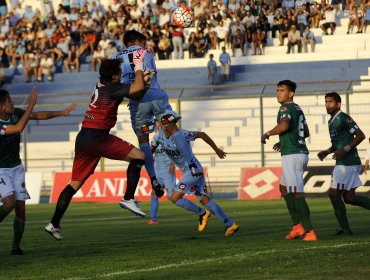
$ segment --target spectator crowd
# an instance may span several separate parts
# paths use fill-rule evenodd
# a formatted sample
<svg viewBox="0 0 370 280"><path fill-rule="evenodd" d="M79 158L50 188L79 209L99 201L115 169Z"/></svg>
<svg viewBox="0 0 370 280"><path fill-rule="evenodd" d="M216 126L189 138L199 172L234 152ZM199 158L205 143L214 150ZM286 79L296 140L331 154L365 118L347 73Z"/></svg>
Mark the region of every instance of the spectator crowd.
<svg viewBox="0 0 370 280"><path fill-rule="evenodd" d="M321 28L325 35L334 35L336 25L336 17L340 7L349 11L348 33L363 33L370 22L370 0L323 0L319 2L308 0L181 0L108 0L103 3L99 0L61 0L56 8L50 0L41 0L40 7L36 8L20 0L0 1L0 61L4 68L24 68L25 81L29 82L34 75L35 81L52 80L54 71L79 72L81 63L89 63L91 71L96 71L102 59L107 58L124 47L122 42L125 31L134 29L143 33L147 38L147 47L159 60L168 59L183 59L185 50L189 52L189 58L205 58L209 50L225 48L231 49L232 55L263 55L268 37L279 39L280 45L286 44L288 55L296 45L298 52L307 51L310 44L310 51L315 52L315 37L310 28ZM171 23L172 12L178 7L183 5L191 7L194 14L193 31L189 34Z"/></svg>

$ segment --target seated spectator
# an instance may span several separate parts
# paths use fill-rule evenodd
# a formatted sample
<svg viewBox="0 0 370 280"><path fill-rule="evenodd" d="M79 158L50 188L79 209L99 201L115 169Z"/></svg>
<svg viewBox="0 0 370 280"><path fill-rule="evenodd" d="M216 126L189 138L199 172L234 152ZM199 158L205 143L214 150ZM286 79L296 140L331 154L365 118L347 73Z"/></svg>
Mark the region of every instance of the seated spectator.
<svg viewBox="0 0 370 280"><path fill-rule="evenodd" d="M360 33L364 32L365 33L366 33L367 25L369 25L370 23L370 0L368 0L367 3L364 4L364 8L365 12L364 16L361 22Z"/></svg>
<svg viewBox="0 0 370 280"><path fill-rule="evenodd" d="M317 28L319 27L319 23L321 19L321 13L320 8L317 2L316 1L312 3L314 4L310 6L309 20L312 27Z"/></svg>
<svg viewBox="0 0 370 280"><path fill-rule="evenodd" d="M43 78L43 75L47 75L47 79L50 81L52 81L52 73L53 75L52 68L54 64L54 63L51 57L46 53L42 53L41 59L39 65L37 79L38 82L41 82Z"/></svg>
<svg viewBox="0 0 370 280"><path fill-rule="evenodd" d="M228 43L229 32L229 28L225 26L223 21L220 21L218 25L214 28L214 31L216 35L215 37L216 41L216 45L220 48L220 43L223 42L226 47Z"/></svg>
<svg viewBox="0 0 370 280"><path fill-rule="evenodd" d="M25 55L26 49L22 44L20 41L19 43L18 43L11 61L10 68L16 67L17 62L19 63L18 66L20 68L22 68L25 60Z"/></svg>
<svg viewBox="0 0 370 280"><path fill-rule="evenodd" d="M262 29L261 30L262 32L267 35L268 31L272 28L270 28L270 24L265 14L261 11L258 16L256 22L256 28Z"/></svg>
<svg viewBox="0 0 370 280"><path fill-rule="evenodd" d="M172 44L170 40L168 38L166 34L163 34L158 44L158 52L159 60L170 59L170 56L173 50Z"/></svg>
<svg viewBox="0 0 370 280"><path fill-rule="evenodd" d="M301 42L301 38L300 34L297 30L296 26L292 24L291 29L288 34L288 43L287 54L290 54L292 47L296 45L298 46L298 53L301 53L301 46L302 46Z"/></svg>
<svg viewBox="0 0 370 280"><path fill-rule="evenodd" d="M96 50L93 53L93 55L91 63L93 71L95 71L96 73L97 69L96 68L97 64L101 64L101 62L105 57L105 53L101 46L99 45L98 45Z"/></svg>
<svg viewBox="0 0 370 280"><path fill-rule="evenodd" d="M198 48L197 52L199 56L201 53L201 57L205 57L206 53L208 52L209 42L207 38L207 37L204 36L204 33L201 29L198 33L197 39L198 43Z"/></svg>
<svg viewBox="0 0 370 280"><path fill-rule="evenodd" d="M273 23L271 28L272 34L272 38L275 38L276 36L276 31L279 31L280 27L283 23L284 18L281 14L279 10L276 10L275 15L273 19Z"/></svg>
<svg viewBox="0 0 370 280"><path fill-rule="evenodd" d="M38 76L38 72L39 62L35 54L29 54L29 55L25 64L24 73L25 78L25 82L28 83L31 81L31 77L33 73L36 79Z"/></svg>
<svg viewBox="0 0 370 280"><path fill-rule="evenodd" d="M254 49L253 40L253 34L251 30L247 29L245 33L245 37L244 50L244 55L247 55L248 51L248 49Z"/></svg>
<svg viewBox="0 0 370 280"><path fill-rule="evenodd" d="M309 44L311 47L311 52L315 52L315 48L316 40L313 32L311 31L309 26L307 26L304 33L303 34L302 38L302 42L305 54L306 53L308 52L307 45Z"/></svg>
<svg viewBox="0 0 370 280"><path fill-rule="evenodd" d="M61 37L54 51L57 55L56 61L59 61L64 62L64 60L68 57L69 49L69 45L67 41L66 42L66 38L62 37Z"/></svg>
<svg viewBox="0 0 370 280"><path fill-rule="evenodd" d="M194 54L195 52L196 47L195 44L196 39L197 41L196 34L195 32L191 32L189 37L188 38L188 42L187 46L189 54L189 58L194 58L195 56Z"/></svg>
<svg viewBox="0 0 370 280"><path fill-rule="evenodd" d="M7 54L7 49L10 47L14 47L11 45L9 46L8 45L4 51L4 48L0 47L0 63L3 68L8 68L9 66L9 58Z"/></svg>
<svg viewBox="0 0 370 280"><path fill-rule="evenodd" d="M71 69L72 67L75 68L77 73L79 72L80 64L80 59L78 49L76 46L77 45L71 45L68 55L68 57L63 61L67 73L71 73Z"/></svg>
<svg viewBox="0 0 370 280"><path fill-rule="evenodd" d="M245 54L244 52L245 36L242 34L240 29L237 29L235 34L232 35L231 47L233 55L234 58L236 56L236 52L239 48L241 51L243 57Z"/></svg>
<svg viewBox="0 0 370 280"><path fill-rule="evenodd" d="M327 5L326 7L322 9L324 11L325 15L326 22L320 25L321 28L324 33L324 35L328 35L328 29L330 28L331 33L329 34L332 35L333 35L335 30L336 24L336 13L332 6L331 5Z"/></svg>
<svg viewBox="0 0 370 280"><path fill-rule="evenodd" d="M283 23L280 27L279 32L279 39L280 43L279 46L283 46L284 44L284 38L287 38L290 30L290 25L288 19L284 18Z"/></svg>
<svg viewBox="0 0 370 280"><path fill-rule="evenodd" d="M254 31L256 22L256 20L255 16L253 16L250 10L247 10L247 15L243 18L242 22L246 28L246 29L250 29L250 30Z"/></svg>
<svg viewBox="0 0 370 280"><path fill-rule="evenodd" d="M303 4L303 8L297 8L296 11L295 16L297 20L297 25L301 36L302 36L304 31L305 31L306 26L308 26L308 13L306 10L306 6L307 5Z"/></svg>
<svg viewBox="0 0 370 280"><path fill-rule="evenodd" d="M264 51L267 41L265 33L259 28L257 28L255 33L253 35L254 51L254 55L258 54L259 55L260 55L264 54Z"/></svg>
<svg viewBox="0 0 370 280"><path fill-rule="evenodd" d="M109 59L118 51L116 47L115 47L113 42L109 42L108 45L108 46L105 50L105 58L108 59Z"/></svg>
<svg viewBox="0 0 370 280"><path fill-rule="evenodd" d="M353 28L356 24L357 28L357 33L360 33L360 23L362 20L363 14L360 8L359 11L357 7L358 6L353 5L349 16L349 21L348 25L347 34L349 34L351 29L353 30Z"/></svg>
<svg viewBox="0 0 370 280"><path fill-rule="evenodd" d="M6 75L6 74L3 67L1 63L0 64L0 86L4 84L5 83Z"/></svg>

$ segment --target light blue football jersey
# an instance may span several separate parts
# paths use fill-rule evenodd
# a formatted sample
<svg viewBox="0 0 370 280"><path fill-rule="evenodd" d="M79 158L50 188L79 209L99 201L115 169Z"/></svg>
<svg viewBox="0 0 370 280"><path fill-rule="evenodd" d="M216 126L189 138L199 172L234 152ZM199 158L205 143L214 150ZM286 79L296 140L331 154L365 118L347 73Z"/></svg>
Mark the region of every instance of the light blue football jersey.
<svg viewBox="0 0 370 280"><path fill-rule="evenodd" d="M183 155L178 151L174 142L171 137L167 138L163 130L159 130L153 139L152 143L153 147L157 147L160 145L165 153L169 156L176 165L184 174L190 172L189 165L186 161ZM194 141L196 138L196 132L193 131L179 130L184 134L185 138L188 143L190 151L192 150L191 146L190 141ZM204 171L199 161L195 157L195 162L199 169L199 171Z"/></svg>
<svg viewBox="0 0 370 280"><path fill-rule="evenodd" d="M135 76L133 60L133 51L143 49L142 47L134 45L127 48L113 55L112 59L120 59L123 61L121 65L122 71L121 83L127 84L131 84L134 82ZM157 78L157 74L155 74L152 79L151 85L142 99L140 99L140 102L145 102L160 99L167 98L166 92L160 89L160 86ZM147 51L147 52L144 58L144 71L148 69L155 70L153 71L157 72L157 70L154 57L151 52Z"/></svg>

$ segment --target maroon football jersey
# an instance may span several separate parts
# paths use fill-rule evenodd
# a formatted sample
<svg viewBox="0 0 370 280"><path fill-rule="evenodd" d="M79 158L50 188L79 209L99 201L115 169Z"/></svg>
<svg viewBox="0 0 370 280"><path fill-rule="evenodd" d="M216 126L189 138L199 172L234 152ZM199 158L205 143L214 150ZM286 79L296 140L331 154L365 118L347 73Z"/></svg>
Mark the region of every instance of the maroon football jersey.
<svg viewBox="0 0 370 280"><path fill-rule="evenodd" d="M106 129L110 129L115 126L117 119L117 115L118 107L125 97L128 98L129 94L130 86L125 84L117 83L119 84L109 84L105 85L98 83L95 88L93 95L91 97L89 105L82 123L82 127L85 128Z"/></svg>

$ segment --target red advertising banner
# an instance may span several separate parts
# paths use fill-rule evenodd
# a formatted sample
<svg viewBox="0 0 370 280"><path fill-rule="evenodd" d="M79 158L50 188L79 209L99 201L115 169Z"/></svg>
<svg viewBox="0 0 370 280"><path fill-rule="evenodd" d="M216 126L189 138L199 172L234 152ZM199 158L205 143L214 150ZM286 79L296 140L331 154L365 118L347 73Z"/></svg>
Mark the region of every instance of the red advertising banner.
<svg viewBox="0 0 370 280"><path fill-rule="evenodd" d="M125 192L127 185L127 175L126 171L106 171L104 172L96 172L92 175L89 178L82 187L73 197L72 201L77 202L103 202L107 203L116 202L118 203L122 198ZM71 177L71 172L55 172L54 183L50 198L50 203L56 203L61 192L69 182ZM151 192L151 184L150 179L146 171L142 171L141 175L135 194L135 199L143 201L146 201L150 200ZM182 177L182 173L180 170L176 170L176 180L178 181ZM195 199L195 195L188 195L187 199ZM166 200L166 194L160 199L162 200Z"/></svg>
<svg viewBox="0 0 370 280"><path fill-rule="evenodd" d="M280 199L281 197L279 187L279 183L281 174L281 170L280 166L275 168L242 168L241 170L240 185L238 193L238 200L257 200Z"/></svg>

